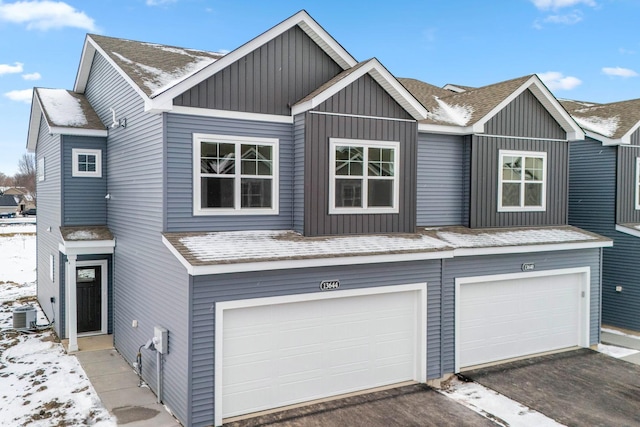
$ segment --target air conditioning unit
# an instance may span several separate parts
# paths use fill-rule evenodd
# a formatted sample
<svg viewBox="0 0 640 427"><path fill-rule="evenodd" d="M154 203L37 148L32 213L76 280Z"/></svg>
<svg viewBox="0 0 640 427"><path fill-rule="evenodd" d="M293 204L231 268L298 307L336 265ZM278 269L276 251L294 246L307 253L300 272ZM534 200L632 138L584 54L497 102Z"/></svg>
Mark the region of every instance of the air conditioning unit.
<svg viewBox="0 0 640 427"><path fill-rule="evenodd" d="M37 311L35 307L29 305L25 306L14 308L13 313L13 328L17 330L28 330L35 329L35 325L37 322Z"/></svg>

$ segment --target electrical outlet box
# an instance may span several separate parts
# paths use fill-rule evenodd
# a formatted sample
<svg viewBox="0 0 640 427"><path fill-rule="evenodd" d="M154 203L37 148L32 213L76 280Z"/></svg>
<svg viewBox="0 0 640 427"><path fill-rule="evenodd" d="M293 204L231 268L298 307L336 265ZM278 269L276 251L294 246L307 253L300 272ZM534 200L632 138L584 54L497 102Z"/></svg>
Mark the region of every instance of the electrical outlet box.
<svg viewBox="0 0 640 427"><path fill-rule="evenodd" d="M168 354L168 330L162 327L156 326L154 328L154 340L153 338L155 348L159 353L164 354Z"/></svg>
<svg viewBox="0 0 640 427"><path fill-rule="evenodd" d="M616 292L622 292L623 289L622 286L619 285L615 287Z"/></svg>

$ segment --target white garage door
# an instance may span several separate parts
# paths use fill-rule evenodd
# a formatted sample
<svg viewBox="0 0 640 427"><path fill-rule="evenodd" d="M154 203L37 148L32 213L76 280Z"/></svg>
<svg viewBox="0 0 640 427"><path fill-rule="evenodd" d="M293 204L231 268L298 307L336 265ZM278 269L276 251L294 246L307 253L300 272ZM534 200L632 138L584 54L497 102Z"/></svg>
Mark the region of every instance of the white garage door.
<svg viewBox="0 0 640 427"><path fill-rule="evenodd" d="M421 325L423 308L420 302L422 291L411 291L341 297L346 291L333 291L331 298L285 303L273 303L250 307L227 309L223 311L222 410L223 418L409 380L421 380L421 347L425 347L425 326Z"/></svg>
<svg viewBox="0 0 640 427"><path fill-rule="evenodd" d="M588 346L588 283L585 274L574 273L549 276L527 277L471 283L461 283L457 289L457 323L456 328L457 362L456 369L491 362L580 345Z"/></svg>

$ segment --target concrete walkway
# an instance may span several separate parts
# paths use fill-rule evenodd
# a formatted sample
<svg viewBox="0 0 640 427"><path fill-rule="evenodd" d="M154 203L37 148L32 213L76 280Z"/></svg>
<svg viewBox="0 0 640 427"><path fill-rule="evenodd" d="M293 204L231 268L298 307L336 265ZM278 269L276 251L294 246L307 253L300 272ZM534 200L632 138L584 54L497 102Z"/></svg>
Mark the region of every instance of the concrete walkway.
<svg viewBox="0 0 640 427"><path fill-rule="evenodd" d="M155 395L148 387L138 387L139 379L133 369L114 348L98 350L82 351L75 354L102 402L109 412L117 418L117 424L129 427L173 427L180 426L177 420L168 413L162 404L157 404Z"/></svg>
<svg viewBox="0 0 640 427"><path fill-rule="evenodd" d="M626 336L629 335L635 335L636 333L625 331L623 332L628 335L622 335L605 331L601 331L601 342L605 344L632 349L640 351L640 335L636 336ZM622 357L619 359L640 365L640 352L628 356ZM613 329L612 327L607 329Z"/></svg>

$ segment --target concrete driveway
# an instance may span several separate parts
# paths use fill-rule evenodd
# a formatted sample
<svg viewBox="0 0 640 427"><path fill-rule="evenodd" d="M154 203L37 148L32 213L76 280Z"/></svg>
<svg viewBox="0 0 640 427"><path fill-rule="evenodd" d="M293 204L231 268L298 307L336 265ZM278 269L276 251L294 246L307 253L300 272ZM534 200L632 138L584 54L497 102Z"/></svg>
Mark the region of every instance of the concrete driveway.
<svg viewBox="0 0 640 427"><path fill-rule="evenodd" d="M555 420L568 426L640 426L640 366L587 349L572 351L539 357L476 370L462 373L467 377Z"/></svg>
<svg viewBox="0 0 640 427"><path fill-rule="evenodd" d="M225 426L241 427L258 426L308 426L327 427L362 426L373 427L412 426L429 427L487 426L496 427L493 422L426 386L418 384L351 397L280 412L226 424Z"/></svg>

